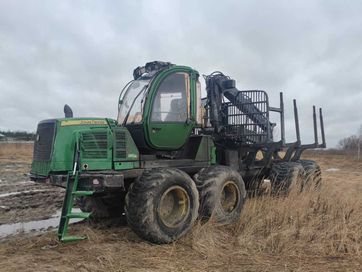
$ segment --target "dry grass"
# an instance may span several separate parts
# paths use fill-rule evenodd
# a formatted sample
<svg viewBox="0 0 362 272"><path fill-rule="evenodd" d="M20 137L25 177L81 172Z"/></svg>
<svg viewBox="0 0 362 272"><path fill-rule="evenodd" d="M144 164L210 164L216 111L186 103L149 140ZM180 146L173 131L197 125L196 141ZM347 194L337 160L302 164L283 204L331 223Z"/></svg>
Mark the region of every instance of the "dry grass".
<svg viewBox="0 0 362 272"><path fill-rule="evenodd" d="M205 254L217 252L221 249L228 249L232 252L243 254L251 253L258 254L264 254L293 255L298 256L302 254L324 256L347 254L357 258L361 257L362 233L361 229L362 221L362 200L343 198L336 198L325 194L311 193L285 198L273 198L267 197L249 200L240 223L232 227L219 227L211 225L200 226L195 230L196 234L194 241L195 245Z"/></svg>
<svg viewBox="0 0 362 272"><path fill-rule="evenodd" d="M26 143L19 143L13 142L15 143L4 142L0 142L0 159L5 160L25 160L29 161L32 159L33 149L33 144L32 142Z"/></svg>
<svg viewBox="0 0 362 272"><path fill-rule="evenodd" d="M307 192L300 194L293 192L287 197L278 198L267 196L251 199L247 203L240 222L234 226L220 227L211 224L199 225L194 229L192 247L208 259L228 260L227 265L233 270L242 259L253 256L256 263L261 259L268 262L270 255L275 261L272 266L265 265L265 271L278 270L283 262L287 269L304 271L308 270L339 271L359 271L362 266L362 200L360 196L362 192L361 180L362 166L340 158L320 159L322 167L325 171L331 161L338 162L334 167L345 166L339 172L324 172L324 183L322 192ZM352 169L359 168L359 172L350 171L347 166Z"/></svg>
<svg viewBox="0 0 362 272"><path fill-rule="evenodd" d="M173 244L160 246L150 244L140 239L128 228L119 228L99 230L80 225L72 228L89 236L89 240L72 244L58 244L54 233L50 232L36 237L20 236L0 244L0 255L6 256L0 260L0 270L16 271L20 270L57 271L224 271L360 271L362 264L362 192L362 164L341 156L329 155L316 155L315 157L321 166L323 175L323 189L319 192L307 192L300 194L293 192L287 197L278 198L267 196L249 199L245 207L240 222L229 226L220 226L210 223L196 225L192 232ZM340 171L326 171L331 168L338 168Z"/></svg>

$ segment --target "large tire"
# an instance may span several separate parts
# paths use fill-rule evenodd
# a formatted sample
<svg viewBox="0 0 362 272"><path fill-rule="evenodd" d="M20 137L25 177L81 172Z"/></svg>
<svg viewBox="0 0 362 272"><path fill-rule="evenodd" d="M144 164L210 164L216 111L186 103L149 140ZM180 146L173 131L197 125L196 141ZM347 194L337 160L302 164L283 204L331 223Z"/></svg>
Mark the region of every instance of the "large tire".
<svg viewBox="0 0 362 272"><path fill-rule="evenodd" d="M264 176L258 175L251 177L245 177L243 178L245 185L246 190L248 198L259 196L265 193L265 189L262 186L262 185L264 181Z"/></svg>
<svg viewBox="0 0 362 272"><path fill-rule="evenodd" d="M303 175L304 171L303 167L300 163L294 162L279 162L273 164L270 173L271 189L273 195L287 195L294 187L299 191L303 190L302 189L303 179Z"/></svg>
<svg viewBox="0 0 362 272"><path fill-rule="evenodd" d="M92 212L88 220L89 223L94 226L105 227L119 226L126 225L127 222L124 213L124 197L120 195L113 196L98 196L80 197L76 198L76 203L79 208L84 212Z"/></svg>
<svg viewBox="0 0 362 272"><path fill-rule="evenodd" d="M320 167L315 161L311 160L299 160L298 162L302 165L304 170L303 177L303 190L320 190L322 182L321 170Z"/></svg>
<svg viewBox="0 0 362 272"><path fill-rule="evenodd" d="M229 167L223 166L211 166L213 167L204 168L193 176L200 194L200 217L207 220L211 218L216 222L222 224L228 224L240 220L240 215L244 205L246 197L246 193L244 181L239 173Z"/></svg>
<svg viewBox="0 0 362 272"><path fill-rule="evenodd" d="M160 244L169 243L179 238L185 234L190 230L198 216L199 201L199 197L197 189L192 179L184 172L180 170L171 168L156 168L143 171L145 172L130 186L129 191L126 196L126 203L125 208L127 220L129 225L137 235L144 239L154 243Z"/></svg>

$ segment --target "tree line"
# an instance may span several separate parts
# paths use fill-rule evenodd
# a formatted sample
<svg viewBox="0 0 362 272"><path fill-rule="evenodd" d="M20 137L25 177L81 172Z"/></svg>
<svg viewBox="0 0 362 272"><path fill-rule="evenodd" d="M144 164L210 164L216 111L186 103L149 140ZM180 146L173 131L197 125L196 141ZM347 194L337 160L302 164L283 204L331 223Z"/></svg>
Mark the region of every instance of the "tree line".
<svg viewBox="0 0 362 272"><path fill-rule="evenodd" d="M361 143L362 140L359 135L351 135L351 136L341 139L338 144L338 148L342 150L349 151L351 151L356 150Z"/></svg>
<svg viewBox="0 0 362 272"><path fill-rule="evenodd" d="M357 134L349 136L340 140L338 144L338 148L344 150L348 151L349 150L356 150L362 143L362 125L361 125L357 133Z"/></svg>
<svg viewBox="0 0 362 272"><path fill-rule="evenodd" d="M362 124L357 134L349 136L340 140L338 144L338 149L339 149L346 152L347 153L351 154L355 154L357 155L357 159L360 160L361 156L362 142Z"/></svg>
<svg viewBox="0 0 362 272"><path fill-rule="evenodd" d="M1 131L0 129L0 134L4 135L7 139L17 140L22 141L31 141L35 139L35 133L23 131Z"/></svg>

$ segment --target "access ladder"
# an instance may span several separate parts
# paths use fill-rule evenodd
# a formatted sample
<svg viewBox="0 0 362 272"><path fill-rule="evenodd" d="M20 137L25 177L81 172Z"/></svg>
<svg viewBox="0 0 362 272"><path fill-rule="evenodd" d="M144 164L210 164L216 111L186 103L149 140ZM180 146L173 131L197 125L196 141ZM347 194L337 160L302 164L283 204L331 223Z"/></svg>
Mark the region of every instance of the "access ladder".
<svg viewBox="0 0 362 272"><path fill-rule="evenodd" d="M58 229L58 237L61 242L69 242L74 241L83 240L87 238L86 236L74 236L68 235L68 228L70 219L78 218L81 219L88 219L91 213L85 212L72 212L75 197L87 197L93 195L93 191L78 191L79 171L78 170L74 171L68 172L67 179L66 191L63 203L60 221Z"/></svg>

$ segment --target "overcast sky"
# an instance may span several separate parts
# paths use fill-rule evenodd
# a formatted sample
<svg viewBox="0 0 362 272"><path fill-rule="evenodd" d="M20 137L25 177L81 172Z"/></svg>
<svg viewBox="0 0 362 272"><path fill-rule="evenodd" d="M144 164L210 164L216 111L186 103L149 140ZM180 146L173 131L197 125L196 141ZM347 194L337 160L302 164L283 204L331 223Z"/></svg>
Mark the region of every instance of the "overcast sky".
<svg viewBox="0 0 362 272"><path fill-rule="evenodd" d="M134 68L151 60L161 60L190 66L205 75L218 69L236 79L238 89L266 89L273 105L278 107L279 91L284 91L286 111L287 140L294 141L295 137L292 115L292 99L297 98L301 122L302 140L307 143L313 140L312 121L312 105L321 106L324 110L325 123L328 146L333 148L341 138L357 133L362 121L362 1L217 1L139 1L11 1L0 0L0 129L35 131L38 120L63 116L63 105L68 102L76 116L107 117L116 118L118 96L122 86L131 79Z"/></svg>

